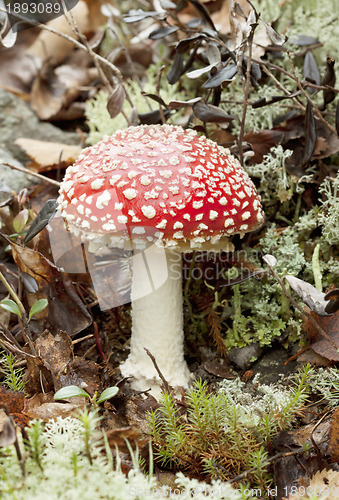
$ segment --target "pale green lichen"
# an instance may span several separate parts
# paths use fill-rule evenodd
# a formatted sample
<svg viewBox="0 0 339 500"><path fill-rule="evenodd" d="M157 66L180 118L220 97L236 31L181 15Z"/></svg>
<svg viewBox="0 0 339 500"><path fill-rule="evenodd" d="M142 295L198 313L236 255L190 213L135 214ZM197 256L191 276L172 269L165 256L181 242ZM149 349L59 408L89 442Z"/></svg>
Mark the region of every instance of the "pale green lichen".
<svg viewBox="0 0 339 500"><path fill-rule="evenodd" d="M319 213L319 222L322 228L324 239L331 245L339 245L339 171L335 179L326 178L319 189L319 192L323 194L324 198L322 202L321 209Z"/></svg>
<svg viewBox="0 0 339 500"><path fill-rule="evenodd" d="M181 474L176 475L175 489L165 485L159 485L154 475L144 475L139 468L137 455L132 457L134 467L127 475L122 472L119 459L114 459L111 451L100 432L95 429L98 421L95 415L88 413L87 420L70 417L59 418L44 425L41 421L33 421L28 429L29 443L24 452L26 475L23 479L14 446L10 446L0 449L0 496L2 500L94 500L115 500L159 498L177 499L180 487L180 498L189 499L194 491L194 498L202 500L212 493L217 493L213 498L220 499L227 497L231 500L238 500L242 498L239 492L226 483L219 481L209 484L186 478ZM85 435L85 421L95 424L89 426L89 440L92 463L88 460ZM19 438L21 450L24 442Z"/></svg>
<svg viewBox="0 0 339 500"><path fill-rule="evenodd" d="M238 419L243 424L255 434L261 436L266 440L270 440L273 434L283 427L287 429L291 427L296 417L297 412L307 399L310 391L309 386L309 377L312 370L309 364L297 374L292 375L288 380L281 376L281 382L268 385L260 383L260 374L256 375L250 383L244 383L238 378L231 380L224 379L219 385L219 392L225 395L228 403L237 407ZM269 421L269 427L266 426Z"/></svg>
<svg viewBox="0 0 339 500"><path fill-rule="evenodd" d="M317 0L295 0L283 2L277 2L274 0L256 0L253 2L261 14L261 17L268 22L275 22L275 29L290 38L300 35L307 35L318 39L323 45L315 49L314 54L321 69L324 68L327 54L334 59L337 53L337 41L339 37L338 9L337 0L323 0L320 2ZM338 69L336 67L337 77L339 76Z"/></svg>
<svg viewBox="0 0 339 500"><path fill-rule="evenodd" d="M335 367L331 367L325 368L320 367L312 370L308 379L308 383L312 393L320 395L324 398L324 402L329 405L335 407L339 405L339 369Z"/></svg>
<svg viewBox="0 0 339 500"><path fill-rule="evenodd" d="M107 108L109 96L105 91L100 91L95 97L86 103L86 116L89 129L89 134L86 141L90 144L95 144L105 135L113 135L117 130L127 127L127 122L121 113L114 118L111 118ZM126 82L126 87L132 99L134 108L140 113L146 113L152 110L156 110L160 107L153 99L147 99L142 95L142 91L154 94L159 75L159 67L154 64L148 68L144 78L141 81L141 88L138 81L132 79ZM161 80L160 94L165 103L169 102L176 99L185 99L184 95L180 93L179 89L177 85L170 85L164 76ZM123 109L127 117L132 113L132 107L126 98Z"/></svg>
<svg viewBox="0 0 339 500"><path fill-rule="evenodd" d="M245 128L245 132L252 131L257 131L265 129L270 129L274 126L274 121L277 117L286 113L286 107L284 101L280 101L271 105L258 108L254 108L250 106L247 107ZM241 119L243 111L243 100L244 98L243 87L239 79L235 79L222 94L221 108L233 115L237 116L238 120L233 120L232 125L232 133L239 134L241 127ZM264 84L255 89L251 89L250 100L253 104L264 96L268 102L273 96L282 95L281 91L276 88L272 82L269 84ZM292 90L292 85L290 80L289 84Z"/></svg>
<svg viewBox="0 0 339 500"><path fill-rule="evenodd" d="M323 289L335 284L339 276L339 266L337 245L339 240L339 173L335 179L327 178L319 188L322 200L306 213L298 201L307 184L313 181L313 173L311 167L301 179L288 174L285 168L285 162L291 153L280 146L271 149L260 164L245 167L251 177L260 179L257 190L261 197L266 217L287 223L285 228L279 227L276 222L268 223L256 249L242 247L242 259L261 268L262 264L258 248L264 254L273 254L277 260L276 272L283 278L287 273L309 282L315 285L314 262L314 249L318 247L319 255L317 259L318 279L321 278ZM225 305L219 304L227 333L225 341L227 347L240 347L257 341L260 345L268 345L282 334L287 342L296 341L301 338L301 317L299 312L295 311L276 280L271 275L265 279L245 281L234 287L232 299ZM234 270L229 270L226 277L231 279Z"/></svg>

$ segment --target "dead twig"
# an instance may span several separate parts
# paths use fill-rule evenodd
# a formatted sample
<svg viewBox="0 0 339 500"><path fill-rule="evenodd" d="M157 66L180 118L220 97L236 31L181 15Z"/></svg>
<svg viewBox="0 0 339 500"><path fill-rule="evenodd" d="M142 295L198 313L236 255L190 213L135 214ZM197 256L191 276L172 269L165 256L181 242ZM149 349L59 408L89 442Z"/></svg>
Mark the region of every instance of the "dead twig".
<svg viewBox="0 0 339 500"><path fill-rule="evenodd" d="M100 341L99 336L97 325L97 324L94 320L93 322L94 336L97 348L101 357L105 363L107 363L107 359L105 354L102 349Z"/></svg>
<svg viewBox="0 0 339 500"><path fill-rule="evenodd" d="M150 352L147 348L144 347L144 349L146 353L150 358L159 376L162 381L166 392L171 393L168 382L167 382L160 369L157 363L155 358Z"/></svg>
<svg viewBox="0 0 339 500"><path fill-rule="evenodd" d="M318 107L317 106L306 91L304 87L301 82L296 75L294 65L291 56L290 51L287 51L287 52L290 62L294 79L297 84L297 85L300 90L312 107L315 113L319 119L325 126L328 130L330 130L334 135L338 135L334 127L328 122L324 119Z"/></svg>
<svg viewBox="0 0 339 500"><path fill-rule="evenodd" d="M240 163L243 164L243 147L242 143L244 135L246 118L248 104L248 98L250 90L251 76L252 51L252 47L254 34L255 30L258 25L259 24L255 23L251 25L251 30L249 36L248 34L247 43L243 48L242 57L243 57L246 45L248 46L247 66L246 71L246 76L244 88L244 95L243 110L241 122L241 126L239 135L238 144Z"/></svg>
<svg viewBox="0 0 339 500"><path fill-rule="evenodd" d="M86 52L88 52L87 48L80 42L74 38L51 27L47 25L41 24L33 20L29 20L18 14L11 13L11 15L23 21L28 22L34 26L38 27L43 30L47 31L56 35L70 42L78 48ZM111 69L113 75L119 83L122 83L122 76L120 70L112 63L100 55L93 52L93 57ZM7 10L1 7L0 8L0 12L3 12L7 14Z"/></svg>
<svg viewBox="0 0 339 500"><path fill-rule="evenodd" d="M4 161L0 159L0 164L3 165L10 167L10 168L33 176L38 178L43 181L47 182L54 185L58 187L60 187L60 182L54 180L32 171L24 167L20 167L12 164L6 161Z"/></svg>

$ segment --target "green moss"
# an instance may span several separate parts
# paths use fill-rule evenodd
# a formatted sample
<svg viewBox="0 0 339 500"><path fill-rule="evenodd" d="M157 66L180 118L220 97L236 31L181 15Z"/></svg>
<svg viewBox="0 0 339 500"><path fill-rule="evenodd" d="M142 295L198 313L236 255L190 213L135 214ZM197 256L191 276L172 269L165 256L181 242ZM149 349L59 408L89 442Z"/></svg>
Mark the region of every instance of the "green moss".
<svg viewBox="0 0 339 500"><path fill-rule="evenodd" d="M254 466L246 479L250 483L250 487L259 487L265 492L269 486L271 478L266 461L268 454L266 446L280 429L289 429L307 398L307 383L310 365L290 379L288 388L281 383L269 386L261 385L257 378L247 385L239 380L225 380L219 384L218 393L210 393L205 384L198 380L186 396L186 413L178 406L171 395L164 393L160 402L160 408L150 413L149 420L157 458L161 463L173 468L184 468L193 475L202 471L210 478L217 477L225 479L231 475L238 475Z"/></svg>
<svg viewBox="0 0 339 500"><path fill-rule="evenodd" d="M18 361L13 354L0 351L0 365L3 378L1 381L1 384L13 390L18 391L24 391L25 389L26 382L23 381L23 376L25 372L25 367L17 367Z"/></svg>

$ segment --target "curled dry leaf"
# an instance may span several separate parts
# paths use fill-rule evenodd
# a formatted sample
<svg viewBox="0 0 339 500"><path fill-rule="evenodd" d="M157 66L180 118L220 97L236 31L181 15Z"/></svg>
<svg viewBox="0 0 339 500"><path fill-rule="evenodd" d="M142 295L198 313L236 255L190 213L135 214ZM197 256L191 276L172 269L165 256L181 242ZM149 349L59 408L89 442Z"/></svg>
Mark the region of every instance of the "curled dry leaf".
<svg viewBox="0 0 339 500"><path fill-rule="evenodd" d="M2 50L0 52L0 63L1 67L0 78L0 87L13 93L26 100L28 100L32 82L39 70L40 62L38 58L27 54L27 46L23 43L19 43L10 49ZM24 32L24 34L20 33L20 39L24 37L30 36L29 32ZM30 37L28 41L29 44Z"/></svg>
<svg viewBox="0 0 339 500"><path fill-rule="evenodd" d="M325 500L334 500L338 498L339 486L339 472L332 469L328 470L324 469L316 472L311 478L309 482L308 486L303 489L299 488L300 491L298 493L298 486L295 493L289 495L288 500L303 500L312 499L316 497ZM312 494L316 491L316 495Z"/></svg>
<svg viewBox="0 0 339 500"><path fill-rule="evenodd" d="M267 34L273 44L278 46L282 46L285 42L286 41L286 37L283 37L276 32L272 27L270 24L269 24L264 20L262 20L263 23Z"/></svg>
<svg viewBox="0 0 339 500"><path fill-rule="evenodd" d="M221 109L215 106L201 102L199 101L193 105L193 111L196 117L204 122L227 123L237 118L235 115L230 115Z"/></svg>
<svg viewBox="0 0 339 500"><path fill-rule="evenodd" d="M324 86L334 87L335 85L336 80L336 76L334 68L335 64L335 60L328 56L326 60L326 70L323 78L321 84ZM324 103L324 107L335 99L336 93L330 89L323 91Z"/></svg>
<svg viewBox="0 0 339 500"><path fill-rule="evenodd" d="M307 104L305 118L305 147L303 156L302 161L303 166L311 160L315 147L317 138L317 132L313 107L308 100Z"/></svg>
<svg viewBox="0 0 339 500"><path fill-rule="evenodd" d="M15 426L12 418L8 416L4 420L2 429L0 433L0 448L2 448L13 445L16 442L17 438Z"/></svg>
<svg viewBox="0 0 339 500"><path fill-rule="evenodd" d="M123 85L119 84L113 92L109 98L107 105L107 108L111 118L113 119L114 118L122 111L125 99L125 91Z"/></svg>
<svg viewBox="0 0 339 500"><path fill-rule="evenodd" d="M43 69L35 79L33 83L30 102L32 108L41 120L46 120L66 118L70 118L68 109L76 99L80 93L83 86L87 86L97 75L97 69L88 67L93 63L91 58L86 52L84 56L80 50L75 52L68 64L65 64L54 69L50 66L48 60L44 65ZM84 106L78 106L79 116L72 116L72 119L83 117L84 111ZM63 116L61 111L65 111Z"/></svg>
<svg viewBox="0 0 339 500"><path fill-rule="evenodd" d="M225 379L232 379L236 378L236 376L231 370L231 366L227 364L223 364L219 362L219 361L215 359L215 360L204 363L203 368L209 373L218 377Z"/></svg>
<svg viewBox="0 0 339 500"><path fill-rule="evenodd" d="M237 72L237 68L236 64L232 63L226 66L216 70L212 75L202 86L202 88L214 88L219 86L223 84L230 83L235 77Z"/></svg>
<svg viewBox="0 0 339 500"><path fill-rule="evenodd" d="M317 63L313 54L311 50L308 50L305 55L303 67L303 77L304 79L317 85L320 85L321 78L320 76L320 72ZM314 91L316 89L309 89L310 91Z"/></svg>
<svg viewBox="0 0 339 500"><path fill-rule="evenodd" d="M331 461L334 462L338 462L339 460L339 408L337 408L334 413L332 418L330 432L330 439L329 450L331 457Z"/></svg>
<svg viewBox="0 0 339 500"><path fill-rule="evenodd" d="M329 301L328 305L325 307L325 311L329 314L332 314L339 310L339 289L337 288L332 288L326 292L324 298Z"/></svg>
<svg viewBox="0 0 339 500"><path fill-rule="evenodd" d="M116 446L118 447L120 452L125 453L129 453L129 449L126 443L127 439L133 449L139 448L139 450L146 444L149 442L149 438L143 438L140 430L135 429L132 427L123 427L117 429L107 430L106 435L110 446L114 451Z"/></svg>
<svg viewBox="0 0 339 500"><path fill-rule="evenodd" d="M58 206L57 200L53 199L49 199L44 205L33 221L29 228L27 232L24 240L24 244L26 244L30 241L40 232L46 227L55 214ZM33 292L38 290L36 288Z"/></svg>
<svg viewBox="0 0 339 500"><path fill-rule="evenodd" d="M169 102L168 107L168 108L173 109L179 109L183 107L191 106L197 102L201 101L201 97L197 97L186 101L174 100Z"/></svg>
<svg viewBox="0 0 339 500"><path fill-rule="evenodd" d="M76 385L87 391L92 397L95 391L99 389L100 381L99 375L100 367L95 362L78 357L74 357L72 341L66 332L60 330L54 337L47 329L35 342L35 347L44 366L50 373L52 377L55 392L64 387L70 385Z"/></svg>
<svg viewBox="0 0 339 500"><path fill-rule="evenodd" d="M266 264L267 264L271 267L275 267L277 263L277 260L273 255L267 254L262 257L262 258Z"/></svg>
<svg viewBox="0 0 339 500"><path fill-rule="evenodd" d="M54 401L52 393L45 394L39 393L28 399L26 399L23 411L24 414L33 419L40 419L46 422L57 419L59 417L65 418L70 415L76 415L83 406L83 403L58 403Z"/></svg>
<svg viewBox="0 0 339 500"><path fill-rule="evenodd" d="M290 275L286 275L285 278L287 280L291 287L299 296L303 301L312 311L321 316L326 316L330 315L326 312L326 307L330 301L324 299L325 294L317 289L311 284L300 279Z"/></svg>
<svg viewBox="0 0 339 500"><path fill-rule="evenodd" d="M321 337L317 331L314 331L313 325L311 325L309 321L304 321L303 325L303 329L307 331L308 336L312 336L319 340L316 341L311 344L311 349L317 354L323 358L332 362L339 362L339 355L338 350L333 347L325 338ZM338 311L331 316L318 316L311 312L311 314L316 321L326 332L335 344L339 347L339 313Z"/></svg>

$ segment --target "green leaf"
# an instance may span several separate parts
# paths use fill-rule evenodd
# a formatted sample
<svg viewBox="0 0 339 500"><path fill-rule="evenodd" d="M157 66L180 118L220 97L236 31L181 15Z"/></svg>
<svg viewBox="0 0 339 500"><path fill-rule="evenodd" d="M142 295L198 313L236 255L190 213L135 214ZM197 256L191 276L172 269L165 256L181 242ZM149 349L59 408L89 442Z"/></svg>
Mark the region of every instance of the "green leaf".
<svg viewBox="0 0 339 500"><path fill-rule="evenodd" d="M5 299L0 302L0 305L3 309L8 311L17 315L21 318L21 313L19 308L17 304L13 300L9 299Z"/></svg>
<svg viewBox="0 0 339 500"><path fill-rule="evenodd" d="M54 398L56 400L69 399L67 398L79 396L83 397L90 398L90 395L85 391L79 387L74 385L70 385L62 388L58 391L55 393Z"/></svg>
<svg viewBox="0 0 339 500"><path fill-rule="evenodd" d="M23 210L19 212L15 218L13 220L13 227L16 232L20 234L23 230L25 226L27 223L29 215L29 211L27 209L23 209Z"/></svg>
<svg viewBox="0 0 339 500"><path fill-rule="evenodd" d="M104 390L100 395L97 401L98 405L99 404L114 397L119 391L119 388L115 386L113 386Z"/></svg>
<svg viewBox="0 0 339 500"><path fill-rule="evenodd" d="M30 320L32 316L40 312L46 308L48 304L48 300L46 299L40 299L33 304L29 312L29 320Z"/></svg>

